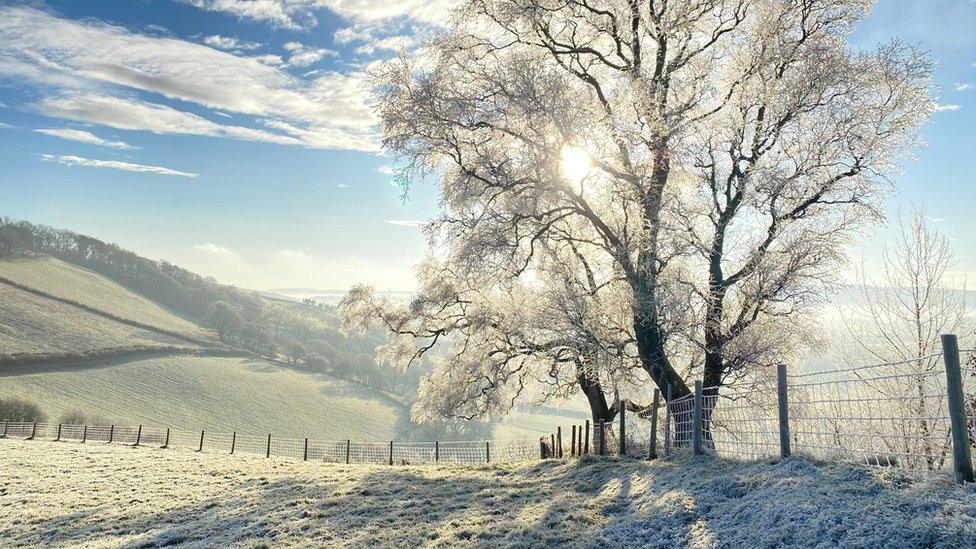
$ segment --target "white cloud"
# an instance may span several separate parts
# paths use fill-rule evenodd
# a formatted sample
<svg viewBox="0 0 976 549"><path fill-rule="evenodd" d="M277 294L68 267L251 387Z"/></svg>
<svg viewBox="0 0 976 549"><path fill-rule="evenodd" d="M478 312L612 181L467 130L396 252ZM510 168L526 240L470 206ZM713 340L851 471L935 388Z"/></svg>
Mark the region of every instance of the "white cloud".
<svg viewBox="0 0 976 549"><path fill-rule="evenodd" d="M456 0L260 0L180 0L204 10L222 12L234 15L241 19L247 19L266 23L275 27L291 29L308 29L318 24L317 12L324 8L350 20L373 22L394 19L409 19L426 23L443 24L449 15L451 7L457 4Z"/></svg>
<svg viewBox="0 0 976 549"><path fill-rule="evenodd" d="M6 123L0 122L0 128L12 128L14 127Z"/></svg>
<svg viewBox="0 0 976 549"><path fill-rule="evenodd" d="M971 83L955 83L954 85L955 91L960 92L964 91L968 91L974 89L974 85Z"/></svg>
<svg viewBox="0 0 976 549"><path fill-rule="evenodd" d="M36 110L48 116L71 120L95 123L125 130L148 131L159 134L183 134L233 138L241 140L258 141L292 145L303 144L296 138L247 127L222 125L194 114L176 110L168 106L131 99L101 96L92 94L75 94L43 100L33 105Z"/></svg>
<svg viewBox="0 0 976 549"><path fill-rule="evenodd" d="M960 110L961 106L957 104L936 104L936 112L952 112Z"/></svg>
<svg viewBox="0 0 976 549"><path fill-rule="evenodd" d="M384 220L384 224L385 223L392 225L408 227L416 228L420 228L426 225L426 222L422 221L412 220Z"/></svg>
<svg viewBox="0 0 976 549"><path fill-rule="evenodd" d="M324 48L312 48L301 43L297 42L287 42L283 47L291 53L285 65L295 67L304 67L309 66L319 61L327 55L338 56L338 52Z"/></svg>
<svg viewBox="0 0 976 549"><path fill-rule="evenodd" d="M385 166L381 166L376 169L377 172L386 175L391 175L395 172L395 168L391 167L393 166L383 165Z"/></svg>
<svg viewBox="0 0 976 549"><path fill-rule="evenodd" d="M197 244L192 247L192 251L229 257L237 256L237 254L228 248L211 243L205 243L201 244Z"/></svg>
<svg viewBox="0 0 976 549"><path fill-rule="evenodd" d="M78 166L98 168L106 168L127 171L194 178L198 177L198 174L179 171L163 167L146 165L117 161L89 159L81 157L69 155L59 155L41 154L40 156L43 161L54 162L67 166Z"/></svg>
<svg viewBox="0 0 976 549"><path fill-rule="evenodd" d="M261 47L262 43L254 42L242 41L235 37L226 37L218 34L205 37L203 42L212 47L225 50L243 50L248 51L255 50Z"/></svg>
<svg viewBox="0 0 976 549"><path fill-rule="evenodd" d="M156 115L161 108L200 121L202 117L160 105L121 97L123 89L134 89L200 105L225 112L246 114L284 123L301 130L290 135L268 136L271 132L242 128L206 132L201 134L257 139L313 147L375 151L379 149L375 115L367 104L363 73L322 72L314 79L304 80L250 57L236 55L182 40L134 34L120 27L94 22L68 21L28 7L0 7L0 77L33 84L47 92L51 87L59 91L36 103L43 106L54 98L85 96L153 106L140 112ZM98 123L105 116L87 110L76 112L73 120ZM129 123L136 126L160 122L158 117L140 124ZM252 137L239 137L248 132Z"/></svg>
<svg viewBox="0 0 976 549"><path fill-rule="evenodd" d="M346 184L341 183L337 185L340 188L348 188L349 186L350 185Z"/></svg>
<svg viewBox="0 0 976 549"><path fill-rule="evenodd" d="M121 141L111 141L100 138L93 134L87 131L65 128L58 129L34 129L35 132L68 140L123 150L129 150L138 148Z"/></svg>

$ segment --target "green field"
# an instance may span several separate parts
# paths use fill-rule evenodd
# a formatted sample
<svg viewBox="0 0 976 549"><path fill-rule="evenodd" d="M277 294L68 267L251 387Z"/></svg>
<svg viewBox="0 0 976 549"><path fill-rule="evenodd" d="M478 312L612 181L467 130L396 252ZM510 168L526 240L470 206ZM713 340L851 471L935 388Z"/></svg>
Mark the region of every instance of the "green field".
<svg viewBox="0 0 976 549"><path fill-rule="evenodd" d="M389 440L406 414L406 410L360 385L324 375L299 372L263 361L238 358L193 357L186 356L138 360L91 368L71 368L34 374L25 368L0 376L0 396L17 395L38 402L53 421L63 412L78 409L119 424L142 424L191 430L236 431L256 434L272 432L283 436L325 439Z"/></svg>
<svg viewBox="0 0 976 549"><path fill-rule="evenodd" d="M143 424L192 430L274 433L281 436L372 441L407 438L411 429L407 406L362 385L321 374L303 372L257 359L180 356L151 358L135 353L131 357L100 361L92 365L64 366L56 362L6 368L0 375L0 397L19 396L38 403L53 422L65 411L79 410L119 424ZM140 328L132 327L75 306L4 284L0 284L0 356L19 354L75 354L106 349L187 346L187 342ZM122 318L195 337L210 337L207 331L98 274L52 258L0 261L0 277ZM548 435L560 424L568 433L569 426L583 420L550 413L517 413L498 424L492 437L502 441Z"/></svg>
<svg viewBox="0 0 976 549"><path fill-rule="evenodd" d="M32 294L0 283L0 356L27 353L81 353L94 350L118 347L179 345L185 346L186 342L157 333L125 325L59 302Z"/></svg>
<svg viewBox="0 0 976 549"><path fill-rule="evenodd" d="M143 297L96 273L50 257L33 259L0 260L0 276L37 290L82 304L119 317L198 338L212 338L210 332Z"/></svg>

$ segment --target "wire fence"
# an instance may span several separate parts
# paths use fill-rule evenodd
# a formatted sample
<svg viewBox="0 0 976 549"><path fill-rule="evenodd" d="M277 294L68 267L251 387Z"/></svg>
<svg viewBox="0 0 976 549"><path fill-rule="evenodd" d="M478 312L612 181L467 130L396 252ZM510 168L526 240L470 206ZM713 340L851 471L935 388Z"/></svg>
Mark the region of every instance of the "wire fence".
<svg viewBox="0 0 976 549"><path fill-rule="evenodd" d="M444 463L499 463L590 455L652 457L690 452L747 460L780 457L794 453L826 461L842 461L914 471L941 471L953 468L957 478L972 478L971 450L976 446L976 351L957 351L952 347L953 362L940 352L914 359L790 375L782 366L776 379L763 379L730 387L703 387L696 383L696 392L636 412L619 405L612 421L584 422L560 428L534 442L527 440L504 441L356 442L349 440L329 441L236 433L174 430L147 426L92 425L4 422L0 436L189 449L200 452L241 453L335 463L368 463L394 465ZM957 406L952 405L953 384L958 390ZM949 368L958 373L959 382L950 380ZM968 474L959 461L969 461ZM953 424L962 426L954 434Z"/></svg>
<svg viewBox="0 0 976 549"><path fill-rule="evenodd" d="M0 437L84 443L101 443L192 450L197 452L231 454L239 453L333 463L405 465L445 463L449 464L506 463L540 458L539 448L527 440L494 441L490 440L473 441L389 442L376 443L347 440L331 441L282 437L273 434L257 435L234 432L187 431L147 426L95 425L81 425L32 422L0 422Z"/></svg>
<svg viewBox="0 0 976 549"><path fill-rule="evenodd" d="M920 472L948 470L953 466L952 412L949 401L950 386L943 353L934 353L913 359L783 376L782 388L785 418L781 418L780 383L775 380L765 380L733 387L699 387L697 392L668 402L665 408L665 455L687 449L728 458L757 459L783 456L784 451L826 461L841 461ZM965 432L961 434L960 444L969 446L969 455L976 446L976 352L965 350L954 353L960 365L962 404Z"/></svg>

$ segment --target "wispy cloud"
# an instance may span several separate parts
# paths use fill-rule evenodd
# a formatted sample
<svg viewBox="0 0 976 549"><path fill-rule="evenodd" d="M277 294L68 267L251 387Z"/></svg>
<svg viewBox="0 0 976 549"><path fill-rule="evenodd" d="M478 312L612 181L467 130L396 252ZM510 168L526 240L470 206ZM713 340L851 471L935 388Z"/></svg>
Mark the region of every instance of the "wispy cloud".
<svg viewBox="0 0 976 549"><path fill-rule="evenodd" d="M262 22L278 28L295 29L308 29L318 24L317 12L323 9L327 9L347 19L356 21L373 22L397 19L408 19L428 23L444 23L456 0L404 0L388 1L366 0L178 0L205 10L222 12L234 15L239 18Z"/></svg>
<svg viewBox="0 0 976 549"><path fill-rule="evenodd" d="M43 161L54 162L68 166L79 166L97 168L106 168L127 171L163 175L178 176L192 178L196 178L200 174L179 171L163 167L138 164L118 161L90 159L71 155L61 155L41 154L40 157Z"/></svg>
<svg viewBox="0 0 976 549"><path fill-rule="evenodd" d="M6 123L0 122L0 128L12 128L14 127Z"/></svg>
<svg viewBox="0 0 976 549"><path fill-rule="evenodd" d="M262 43L254 42L242 41L235 37L226 37L218 34L205 37L203 42L212 47L224 50L239 51L248 51L255 50L261 47Z"/></svg>
<svg viewBox="0 0 976 549"><path fill-rule="evenodd" d="M384 223L392 225L408 227L416 228L420 228L426 225L426 222L422 221L412 220L384 220Z"/></svg>
<svg viewBox="0 0 976 549"><path fill-rule="evenodd" d="M36 129L33 131L43 134L73 141L122 150L129 150L138 148L121 141L111 141L100 138L93 134L86 131L67 128L62 128L58 129Z"/></svg>
<svg viewBox="0 0 976 549"><path fill-rule="evenodd" d="M237 254L228 248L223 246L207 242L209 243L197 244L191 247L193 251L198 252L223 256L236 256Z"/></svg>
<svg viewBox="0 0 976 549"><path fill-rule="evenodd" d="M951 112L960 110L961 106L957 104L936 104L936 112Z"/></svg>
<svg viewBox="0 0 976 549"><path fill-rule="evenodd" d="M338 52L323 48L313 48L305 45L299 42L287 42L283 47L290 52L286 65L294 67L306 67L316 63L328 55L334 56L338 56Z"/></svg>
<svg viewBox="0 0 976 549"><path fill-rule="evenodd" d="M246 114L282 125L265 125L275 131L241 128L208 131L202 134L254 139L309 147L374 151L379 149L375 114L368 105L364 73L322 72L307 80L248 56L238 55L183 40L137 34L117 26L97 22L66 20L36 9L20 6L0 8L0 75L34 85L43 96L37 105L49 105L52 98L87 96L118 103L153 105L140 111L142 115L154 115L164 108L188 118L203 119L198 115L131 98L133 89L196 104L221 112ZM67 119L98 123L106 117L88 109L80 109ZM309 63L320 51L297 51L296 64ZM155 117L136 123L130 119L128 126L158 126L162 119ZM41 108L42 114L61 116ZM296 128L291 132L280 132L283 127ZM168 133L184 133L177 129Z"/></svg>
<svg viewBox="0 0 976 549"><path fill-rule="evenodd" d="M960 92L973 90L974 86L972 83L955 83L954 86L955 91Z"/></svg>

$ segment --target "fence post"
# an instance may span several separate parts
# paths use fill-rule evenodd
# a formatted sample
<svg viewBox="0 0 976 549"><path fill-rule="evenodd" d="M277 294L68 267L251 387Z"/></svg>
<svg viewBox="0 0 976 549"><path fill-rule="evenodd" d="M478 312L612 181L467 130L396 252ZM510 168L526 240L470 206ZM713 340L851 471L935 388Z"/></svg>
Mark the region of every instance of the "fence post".
<svg viewBox="0 0 976 549"><path fill-rule="evenodd" d="M785 364L777 364L777 389L778 407L780 448L781 458L785 458L791 456L789 419L787 365Z"/></svg>
<svg viewBox="0 0 976 549"><path fill-rule="evenodd" d="M139 445L141 441L142 425L139 425L138 428L137 434L137 438L135 444L132 446L137 446Z"/></svg>
<svg viewBox="0 0 976 549"><path fill-rule="evenodd" d="M111 425L110 428L110 434L108 443L110 444L113 442L114 438L114 425Z"/></svg>
<svg viewBox="0 0 976 549"><path fill-rule="evenodd" d="M37 423L35 420L32 425L32 432L28 440L33 440L36 435L36 431Z"/></svg>
<svg viewBox="0 0 976 549"><path fill-rule="evenodd" d="M626 403L624 399L619 399L620 411L620 426L618 430L619 434L619 455L622 456L626 455Z"/></svg>
<svg viewBox="0 0 976 549"><path fill-rule="evenodd" d="M236 445L236 431L235 431L233 432L232 433L232 439L231 443L230 454L234 454L235 449Z"/></svg>
<svg viewBox="0 0 976 549"><path fill-rule="evenodd" d="M393 466L393 449L394 443L391 439L389 447L389 465Z"/></svg>
<svg viewBox="0 0 976 549"><path fill-rule="evenodd" d="M944 333L941 337L947 382L947 398L951 424L953 459L953 469L955 481L960 484L974 481L974 474L968 430L968 422L966 418L965 399L962 382L958 344L956 335Z"/></svg>
<svg viewBox="0 0 976 549"><path fill-rule="evenodd" d="M60 422L58 425L57 436L55 440L56 441L60 441L62 430L62 425Z"/></svg>
<svg viewBox="0 0 976 549"><path fill-rule="evenodd" d="M439 462L439 441L435 441L435 462Z"/></svg>
<svg viewBox="0 0 976 549"><path fill-rule="evenodd" d="M345 460L346 464L350 464L350 453L351 439L347 439Z"/></svg>
<svg viewBox="0 0 976 549"><path fill-rule="evenodd" d="M201 433L199 445L198 452L202 452L203 448L204 440L204 435L205 431L202 430Z"/></svg>
<svg viewBox="0 0 976 549"><path fill-rule="evenodd" d="M269 433L268 436L267 441L266 458L270 458L271 440L271 433Z"/></svg>
<svg viewBox="0 0 976 549"><path fill-rule="evenodd" d="M170 439L170 428L167 428L165 438L164 445L160 448L164 449L168 448Z"/></svg>
<svg viewBox="0 0 976 549"><path fill-rule="evenodd" d="M83 437L81 442L84 443L86 442L87 438L87 424L85 424L83 430Z"/></svg>
<svg viewBox="0 0 976 549"><path fill-rule="evenodd" d="M574 423L571 430L571 456L576 456L577 436L577 429Z"/></svg>
<svg viewBox="0 0 976 549"><path fill-rule="evenodd" d="M307 461L308 459L308 438L305 438L304 445L303 461Z"/></svg>
<svg viewBox="0 0 976 549"><path fill-rule="evenodd" d="M8 431L9 421L4 421L4 428L3 433L1 438L6 438L7 436Z"/></svg>
<svg viewBox="0 0 976 549"><path fill-rule="evenodd" d="M658 412L660 401L660 390L655 388L653 394L651 418L651 428L647 460L657 459L657 451L656 453L657 435Z"/></svg>
<svg viewBox="0 0 976 549"><path fill-rule="evenodd" d="M561 426L557 426L557 431L556 435L557 439L557 449L558 447L557 454L560 459L564 458L563 457L562 438Z"/></svg>
<svg viewBox="0 0 976 549"><path fill-rule="evenodd" d="M585 429L584 450L584 454L589 454L590 434L590 421L588 418L585 423Z"/></svg>
<svg viewBox="0 0 976 549"><path fill-rule="evenodd" d="M692 432L693 442L693 451L696 456L703 454L702 433L703 402L702 393L702 382L696 379L695 384L693 418Z"/></svg>
<svg viewBox="0 0 976 549"><path fill-rule="evenodd" d="M671 448L671 409L670 407L672 394L670 384L667 387L667 392L665 404L665 436L664 447L665 455L669 455Z"/></svg>
<svg viewBox="0 0 976 549"><path fill-rule="evenodd" d="M599 427L599 432L600 430L598 441L598 455L605 455L605 420L600 418Z"/></svg>
<svg viewBox="0 0 976 549"><path fill-rule="evenodd" d="M485 445L486 453L486 463L490 463L490 441L486 441Z"/></svg>
<svg viewBox="0 0 976 549"><path fill-rule="evenodd" d="M540 437L540 459L546 459L546 454L545 450L544 437Z"/></svg>

